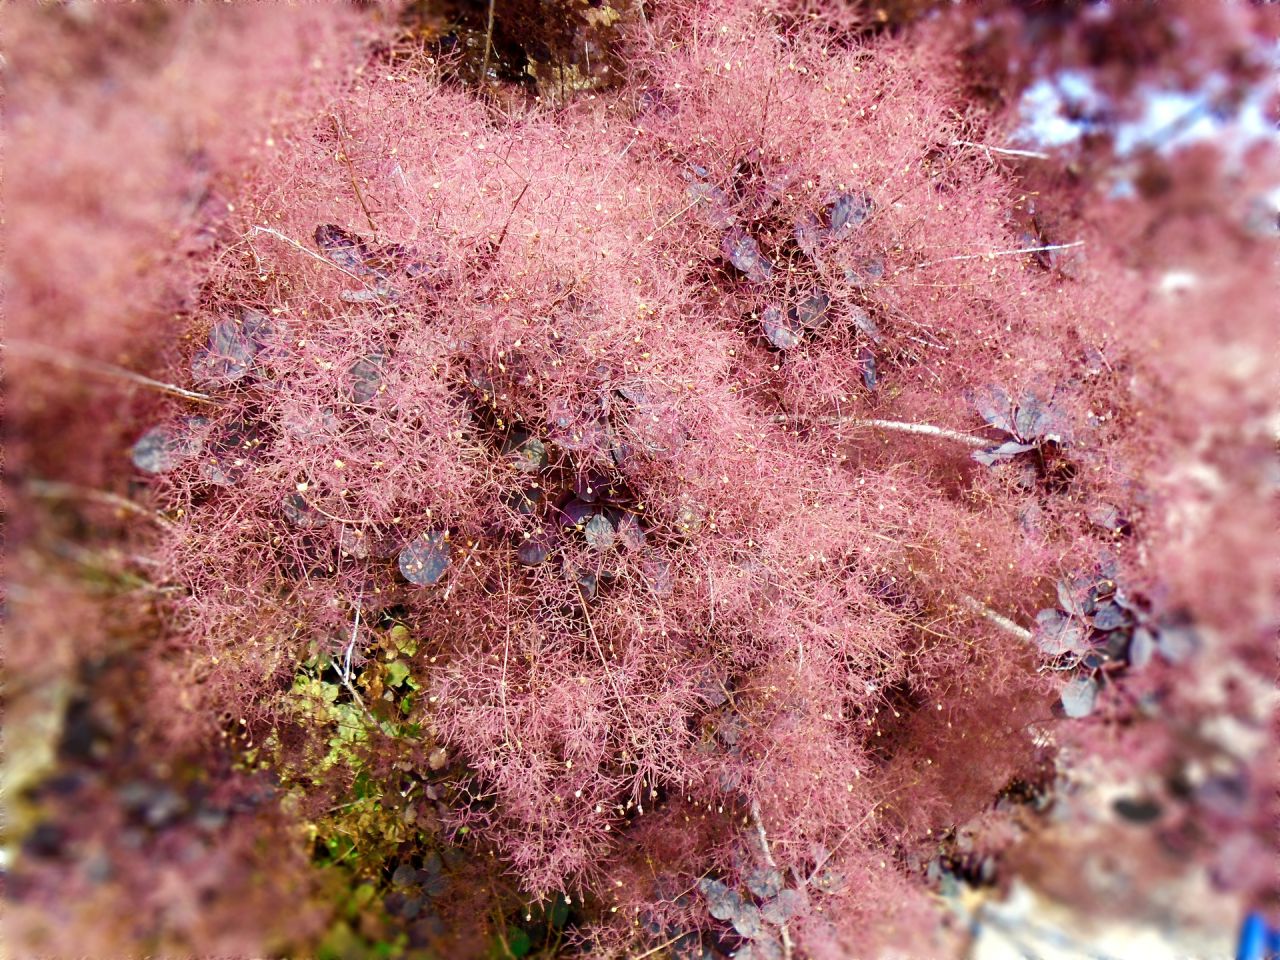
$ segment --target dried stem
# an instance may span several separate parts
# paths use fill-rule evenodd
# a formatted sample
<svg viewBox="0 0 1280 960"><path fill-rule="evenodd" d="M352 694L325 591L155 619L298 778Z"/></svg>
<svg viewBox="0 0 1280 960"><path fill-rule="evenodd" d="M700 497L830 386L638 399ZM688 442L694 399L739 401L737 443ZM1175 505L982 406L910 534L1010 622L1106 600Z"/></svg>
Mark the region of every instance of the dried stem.
<svg viewBox="0 0 1280 960"><path fill-rule="evenodd" d="M485 38L485 46L482 64L481 79L482 84L487 82L489 64L491 55L495 13L495 0L489 0Z"/></svg>
<svg viewBox="0 0 1280 960"><path fill-rule="evenodd" d="M1033 635L1031 631L1019 625L1009 618L993 610L971 596L963 596L960 599L962 604L967 609L987 620L1005 632L1029 643L1032 639Z"/></svg>
<svg viewBox="0 0 1280 960"><path fill-rule="evenodd" d="M329 259L308 248L279 231L272 228L255 225L249 229L249 235L267 234L283 241L316 260L341 272L364 285L364 279Z"/></svg>
<svg viewBox="0 0 1280 960"><path fill-rule="evenodd" d="M750 808L764 859L770 868L777 870L777 865L771 851L757 800L752 799ZM785 922L780 925L780 932L785 960L792 960L793 948L788 926Z"/></svg>
<svg viewBox="0 0 1280 960"><path fill-rule="evenodd" d="M979 259L989 259L1002 256L1011 256L1068 249L1084 245L1085 241L1079 240L1064 244L1055 244L1035 246L1001 251L989 251L981 253L952 256L924 262L915 265L914 269L920 269L941 263ZM903 267L896 272L900 273L907 268Z"/></svg>
<svg viewBox="0 0 1280 960"><path fill-rule="evenodd" d="M991 440L947 428L925 423L916 423L876 419L834 416L805 417L783 414L774 416L774 422L784 423L805 420L831 426L860 426L872 428L947 439L973 447L987 447L994 444Z"/></svg>
<svg viewBox="0 0 1280 960"><path fill-rule="evenodd" d="M378 231L359 186L349 152L345 144L349 137L340 119L335 115L331 115L339 140L339 151L338 158L346 166L356 198L365 216L370 228L376 236Z"/></svg>
<svg viewBox="0 0 1280 960"><path fill-rule="evenodd" d="M174 525L159 513L148 509L126 498L110 492L72 484L34 479L27 482L26 489L33 496L45 499L70 500L77 499L93 501L113 506L149 520L165 528L170 528Z"/></svg>
<svg viewBox="0 0 1280 960"><path fill-rule="evenodd" d="M971 147L992 153L998 153L1004 155L1037 159L1050 159L1050 155L1044 152L997 147L966 140L958 139L952 141L952 146L964 146Z"/></svg>
<svg viewBox="0 0 1280 960"><path fill-rule="evenodd" d="M71 355L54 348L28 341L17 340L0 343L0 349L68 369L124 381L192 401L218 406L221 402L210 395L185 389L175 385L156 380L115 365Z"/></svg>
<svg viewBox="0 0 1280 960"><path fill-rule="evenodd" d="M338 669L339 675L344 685L367 718L373 728L377 729L379 725L353 684L351 670L351 661L361 621L362 601L362 595L357 601L352 632L344 654L342 667Z"/></svg>

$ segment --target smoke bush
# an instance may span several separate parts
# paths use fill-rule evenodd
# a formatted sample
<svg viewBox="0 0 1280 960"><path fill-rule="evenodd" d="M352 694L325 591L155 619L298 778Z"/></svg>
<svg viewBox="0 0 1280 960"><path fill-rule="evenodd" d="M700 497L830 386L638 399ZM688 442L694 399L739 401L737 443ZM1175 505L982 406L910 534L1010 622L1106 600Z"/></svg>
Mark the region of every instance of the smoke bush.
<svg viewBox="0 0 1280 960"><path fill-rule="evenodd" d="M729 948L836 956L937 952L945 938L911 865L1013 783L1039 778L1063 682L1098 683L1083 653L1171 612L1254 645L1275 614L1270 580L1233 578L1213 599L1196 591L1229 554L1247 566L1257 545L1245 511L1216 498L1193 523L1185 486L1209 482L1196 465L1145 478L1210 438L1167 440L1197 422L1231 424L1247 387L1252 451L1268 406L1256 363L1226 346L1208 386L1175 333L1196 311L1120 281L1126 264L1107 224L1042 213L1010 163L972 146L997 134L1004 117L978 109L955 66L958 43L945 29L862 37L750 3L667 5L627 25L627 74L617 88L558 105L480 99L424 54L370 60L344 77L341 92L272 133L235 186L162 378L203 396L157 408L130 454L166 522L156 545L181 672L196 679L173 737L215 736L227 709L264 739L290 721L285 692L308 657L331 658L348 689L395 624L416 638L412 669L424 692L406 708L425 739L459 758L452 826L492 844L525 891L590 899L604 919L584 935L600 953L706 929ZM1137 550L1121 528L1140 522L1163 531ZM1122 672L1135 660L1128 639L1106 655ZM1181 549L1212 527L1215 554Z"/></svg>

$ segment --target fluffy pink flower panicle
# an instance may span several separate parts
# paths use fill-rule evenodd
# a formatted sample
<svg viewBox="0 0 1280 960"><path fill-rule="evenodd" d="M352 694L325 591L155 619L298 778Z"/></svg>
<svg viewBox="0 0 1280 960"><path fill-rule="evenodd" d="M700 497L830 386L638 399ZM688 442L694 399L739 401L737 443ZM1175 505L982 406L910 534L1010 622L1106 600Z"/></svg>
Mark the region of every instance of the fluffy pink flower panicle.
<svg viewBox="0 0 1280 960"><path fill-rule="evenodd" d="M871 955L886 941L936 951L938 927L891 921L891 902L926 914L924 886L909 868L1016 779L1036 777L1046 761L1032 734L1056 709L1086 716L1099 690L1086 660L1099 636L1138 616L1114 581L1130 558L1121 528L1135 497L1123 457L1100 449L1141 429L1095 415L1123 404L1124 379L1086 350L1105 336L1096 277L1079 264L1018 256L1026 199L1006 166L965 145L982 135L949 68L950 47L926 35L847 45L740 5L705 4L656 15L636 35L629 85L559 110L491 106L442 82L434 68L360 74L343 98L286 134L243 186L233 218L238 241L220 248L192 317L196 341L172 376L213 398L157 424L132 450L174 524L164 542L164 572L185 590L173 604L198 664L218 663L202 695L264 721L274 707L268 691L314 651L363 658L364 635L402 621L421 639L416 670L431 694L414 716L463 760L455 821L493 844L532 895L568 890L603 906L599 944L693 928L764 957L797 943L811 956ZM1082 671L1071 689L1035 669L1046 660ZM1065 571L1089 567L1096 579L1054 591ZM661 852L669 875L658 879L638 867Z"/></svg>

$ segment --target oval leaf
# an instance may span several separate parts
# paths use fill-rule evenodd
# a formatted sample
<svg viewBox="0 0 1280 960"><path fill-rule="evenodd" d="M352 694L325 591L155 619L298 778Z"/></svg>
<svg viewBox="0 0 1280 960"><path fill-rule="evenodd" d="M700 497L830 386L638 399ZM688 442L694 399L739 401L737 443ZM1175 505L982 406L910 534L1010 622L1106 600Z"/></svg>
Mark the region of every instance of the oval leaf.
<svg viewBox="0 0 1280 960"><path fill-rule="evenodd" d="M316 228L314 238L317 245L326 257L335 264L353 273L365 273L365 260L368 253L365 243L357 236L333 224L323 224Z"/></svg>
<svg viewBox="0 0 1280 960"><path fill-rule="evenodd" d="M1037 615L1033 639L1036 644L1045 654L1056 657L1068 654L1082 655L1088 650L1087 633L1083 625L1079 620L1069 617L1058 610L1050 608L1040 611Z"/></svg>
<svg viewBox="0 0 1280 960"><path fill-rule="evenodd" d="M1089 716L1095 709L1099 687L1097 681L1090 677L1078 677L1069 681L1062 689L1060 695L1061 703L1066 716L1073 719L1079 719Z"/></svg>
<svg viewBox="0 0 1280 960"><path fill-rule="evenodd" d="M859 350L857 364L862 376L864 386L869 390L875 391L878 383L878 371L875 353L869 345L863 345Z"/></svg>
<svg viewBox="0 0 1280 960"><path fill-rule="evenodd" d="M539 439L535 437L529 437L512 446L508 454L517 470L524 473L535 473L545 466L548 460L548 456L545 444Z"/></svg>
<svg viewBox="0 0 1280 960"><path fill-rule="evenodd" d="M760 326L764 331L764 338L779 349L789 349L800 346L800 341L804 333L803 329L790 314L783 314L781 307L764 307L764 314L760 315Z"/></svg>
<svg viewBox="0 0 1280 960"><path fill-rule="evenodd" d="M670 562L654 550L649 549L639 565L642 576L654 595L660 598L670 596L674 588L674 578Z"/></svg>
<svg viewBox="0 0 1280 960"><path fill-rule="evenodd" d="M1136 669L1142 668L1148 665L1153 657L1156 649L1155 637L1149 629L1140 626L1134 632L1129 644L1126 657L1132 667Z"/></svg>
<svg viewBox="0 0 1280 960"><path fill-rule="evenodd" d="M210 422L206 417L195 416L183 418L148 429L136 442L130 451L131 459L135 466L148 473L161 473L169 471L199 453L202 448L209 429Z"/></svg>
<svg viewBox="0 0 1280 960"><path fill-rule="evenodd" d="M764 919L771 923L779 925L785 923L800 912L804 905L804 898L798 891L789 888L779 891L775 898L764 905L762 912Z"/></svg>
<svg viewBox="0 0 1280 960"><path fill-rule="evenodd" d="M353 401L358 404L370 403L379 394L383 381L383 372L387 357L382 351L376 351L366 356L362 357L352 364L348 371L352 383L351 390Z"/></svg>
<svg viewBox="0 0 1280 960"><path fill-rule="evenodd" d="M726 259L736 268L754 282L761 283L768 281L773 274L773 264L762 253L755 239L740 228L734 228L725 234L721 244L721 250Z"/></svg>
<svg viewBox="0 0 1280 960"><path fill-rule="evenodd" d="M704 878L698 881L698 888L706 900L708 909L713 918L720 920L729 920L737 911L742 903L740 896L720 881L708 878Z"/></svg>
<svg viewBox="0 0 1280 960"><path fill-rule="evenodd" d="M201 477L208 482L220 486L230 486L239 481L262 452L267 439L266 431L261 426L243 421L237 421L221 427L209 440L206 453L200 466Z"/></svg>
<svg viewBox="0 0 1280 960"><path fill-rule="evenodd" d="M787 350L798 346L802 339L803 329L790 313L784 314L779 306L769 306L764 311L761 318L762 330L769 343L779 350Z"/></svg>
<svg viewBox="0 0 1280 960"><path fill-rule="evenodd" d="M526 566L536 566L545 561L550 554L552 546L552 538L549 531L543 530L530 536L521 543L517 550L517 557L520 563Z"/></svg>
<svg viewBox="0 0 1280 960"><path fill-rule="evenodd" d="M740 901L730 920L735 930L742 936L753 940L758 939L766 935L766 930L762 921L760 910L753 904Z"/></svg>
<svg viewBox="0 0 1280 960"><path fill-rule="evenodd" d="M575 499L570 499L561 510L561 521L563 525L582 529L590 518L596 514L596 508L594 504Z"/></svg>
<svg viewBox="0 0 1280 960"><path fill-rule="evenodd" d="M238 381L247 375L260 348L241 328L234 320L221 320L214 324L209 334L207 346L197 351L192 360L191 369L196 383L202 386L219 386Z"/></svg>
<svg viewBox="0 0 1280 960"><path fill-rule="evenodd" d="M793 232L797 245L804 254L811 258L815 257L823 234L822 226L817 218L811 214L805 214L795 221Z"/></svg>
<svg viewBox="0 0 1280 960"><path fill-rule="evenodd" d="M635 550L641 549L647 544L647 538L643 527L638 519L632 514L624 512L617 524L618 535L625 547Z"/></svg>
<svg viewBox="0 0 1280 960"><path fill-rule="evenodd" d="M977 395L974 402L979 413L988 424L1009 435L1014 435L1016 431L1014 424L1013 403L1008 394L999 387L991 386Z"/></svg>
<svg viewBox="0 0 1280 960"><path fill-rule="evenodd" d="M401 550L398 561L401 574L410 582L420 586L432 586L439 582L447 572L450 562L450 548L446 534L437 530L423 533Z"/></svg>
<svg viewBox="0 0 1280 960"><path fill-rule="evenodd" d="M868 219L873 209L872 199L864 193L846 193L838 196L829 206L827 210L830 225L829 230L832 236L837 236L862 224Z"/></svg>
<svg viewBox="0 0 1280 960"><path fill-rule="evenodd" d="M989 467L1011 460L1018 454L1035 449L1035 445L1010 441L988 450L975 451L972 455L973 459L982 464Z"/></svg>
<svg viewBox="0 0 1280 960"><path fill-rule="evenodd" d="M329 520L310 505L302 494L296 492L286 496L282 502L282 511L286 519L293 525L300 528L312 528L324 526Z"/></svg>
<svg viewBox="0 0 1280 960"><path fill-rule="evenodd" d="M803 299L788 311L791 318L799 326L810 331L819 329L827 323L829 319L830 297L825 291L817 290Z"/></svg>
<svg viewBox="0 0 1280 960"><path fill-rule="evenodd" d="M589 518L583 528L583 534L589 546L596 550L606 550L614 544L616 537L616 530L613 524L605 514L597 513Z"/></svg>
<svg viewBox="0 0 1280 960"><path fill-rule="evenodd" d="M762 899L766 899L777 895L783 886L783 877L778 870L771 868L760 868L753 871L747 878L746 883L749 890L756 896Z"/></svg>

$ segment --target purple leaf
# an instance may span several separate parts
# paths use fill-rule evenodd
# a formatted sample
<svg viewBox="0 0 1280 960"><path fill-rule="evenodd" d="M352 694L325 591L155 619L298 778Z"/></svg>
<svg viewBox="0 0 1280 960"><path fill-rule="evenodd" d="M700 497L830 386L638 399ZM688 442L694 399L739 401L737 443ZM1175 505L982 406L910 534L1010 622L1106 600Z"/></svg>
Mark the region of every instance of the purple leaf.
<svg viewBox="0 0 1280 960"><path fill-rule="evenodd" d="M288 495L283 499L281 509L286 519L293 525L300 528L311 528L322 527L330 521L311 506L302 494L294 492Z"/></svg>
<svg viewBox="0 0 1280 960"><path fill-rule="evenodd" d="M987 423L999 430L1012 436L1016 434L1014 422L1014 409L1012 400L1002 388L992 386L975 396L975 405L979 413Z"/></svg>
<svg viewBox="0 0 1280 960"><path fill-rule="evenodd" d="M1069 614L1077 618L1083 619L1091 616L1097 608L1091 594L1091 584L1088 578L1078 578L1074 580L1061 580L1056 585L1056 592L1060 607Z"/></svg>
<svg viewBox="0 0 1280 960"><path fill-rule="evenodd" d="M986 466L991 467L998 463L1009 461L1021 453L1036 449L1036 445L1021 443L1014 441L1009 441L991 449L978 451L972 454L973 459Z"/></svg>
<svg viewBox="0 0 1280 960"><path fill-rule="evenodd" d="M1060 692L1060 698L1063 709L1067 717L1074 719L1079 719L1089 716L1094 711L1099 690L1098 682L1091 677L1076 677L1066 683Z"/></svg>
<svg viewBox="0 0 1280 960"><path fill-rule="evenodd" d="M367 404L377 397L381 389L383 381L383 373L387 358L385 353L379 350L355 361L348 370L352 383L352 400L358 404Z"/></svg>
<svg viewBox="0 0 1280 960"><path fill-rule="evenodd" d="M260 426L242 421L223 425L210 437L200 468L201 477L208 482L220 486L231 486L240 480L249 468L252 462L260 456L267 439L266 431Z"/></svg>
<svg viewBox="0 0 1280 960"><path fill-rule="evenodd" d="M845 193L837 197L827 208L830 235L836 237L864 223L870 217L873 207L872 199L866 194Z"/></svg>
<svg viewBox="0 0 1280 960"><path fill-rule="evenodd" d="M886 264L883 258L875 255L860 258L855 265L845 267L844 276L847 281L859 288L865 287L882 279L886 271Z"/></svg>
<svg viewBox="0 0 1280 960"><path fill-rule="evenodd" d="M836 894L845 888L846 884L845 878L839 872L829 869L825 869L812 879L813 886L821 892L829 894Z"/></svg>
<svg viewBox="0 0 1280 960"><path fill-rule="evenodd" d="M563 525L575 527L581 529L596 512L594 504L571 498L561 509L561 521Z"/></svg>
<svg viewBox="0 0 1280 960"><path fill-rule="evenodd" d="M574 478L573 489L575 496L583 502L593 503L603 494L607 494L609 485L607 478L595 470L580 473Z"/></svg>
<svg viewBox="0 0 1280 960"><path fill-rule="evenodd" d="M402 549L399 555L398 563L401 574L410 582L420 586L432 586L439 582L447 571L450 564L450 548L446 534L439 531L429 531L421 534Z"/></svg>
<svg viewBox="0 0 1280 960"><path fill-rule="evenodd" d="M1156 641L1154 636L1148 628L1139 626L1134 632L1128 647L1127 658L1131 666L1136 669L1140 669L1148 665L1153 657L1156 649Z"/></svg>
<svg viewBox="0 0 1280 960"><path fill-rule="evenodd" d="M726 229L733 226L737 219L733 213L731 205L724 191L710 183L692 183L685 190L690 201L698 210L699 216L707 225L717 229Z"/></svg>
<svg viewBox="0 0 1280 960"><path fill-rule="evenodd" d="M647 406L651 403L651 399L643 387L637 384L621 384L616 387L616 392L625 399L634 404L641 407Z"/></svg>
<svg viewBox="0 0 1280 960"><path fill-rule="evenodd" d="M1108 600L1098 606L1092 617L1091 623L1095 629L1105 632L1112 631L1129 624L1130 619L1126 611L1117 603L1112 600Z"/></svg>
<svg viewBox="0 0 1280 960"><path fill-rule="evenodd" d="M874 351L870 346L864 345L859 350L857 364L862 376L863 382L867 389L873 391L877 388L878 379L877 364Z"/></svg>
<svg viewBox="0 0 1280 960"><path fill-rule="evenodd" d="M362 274L366 273L365 261L368 254L367 246L359 237L333 224L325 224L317 227L314 236L317 245L325 256L332 262L353 273Z"/></svg>
<svg viewBox="0 0 1280 960"><path fill-rule="evenodd" d="M628 513L623 513L617 524L619 538L626 548L634 550L643 549L648 541L643 527L635 515Z"/></svg>
<svg viewBox="0 0 1280 960"><path fill-rule="evenodd" d="M345 555L360 559L367 558L370 554L372 545L369 537L364 529L343 524L339 527L337 539L339 550Z"/></svg>
<svg viewBox="0 0 1280 960"><path fill-rule="evenodd" d="M812 331L819 329L829 321L830 296L824 291L817 289L788 310L788 314L798 326Z"/></svg>
<svg viewBox="0 0 1280 960"><path fill-rule="evenodd" d="M1086 516L1093 525L1109 533L1115 533L1122 528L1123 524L1118 507L1113 504L1105 502L1099 502L1089 507Z"/></svg>
<svg viewBox="0 0 1280 960"><path fill-rule="evenodd" d="M762 937L744 945L736 950L733 954L734 960L783 960L784 953L779 942L771 937ZM700 951L697 956L703 956Z"/></svg>
<svg viewBox="0 0 1280 960"><path fill-rule="evenodd" d="M242 333L251 340L257 348L258 355L257 360L261 362L265 354L269 354L277 342L280 332L276 324L268 315L249 307L242 307L240 311L240 324Z"/></svg>
<svg viewBox="0 0 1280 960"><path fill-rule="evenodd" d="M1088 649L1087 633L1083 624L1078 620L1067 616L1057 609L1040 610L1036 618L1036 626L1033 632L1033 641L1048 656L1059 656L1067 654L1083 655Z"/></svg>
<svg viewBox="0 0 1280 960"><path fill-rule="evenodd" d="M1044 436L1049 426L1048 414L1038 398L1033 394L1027 394L1019 403L1015 412L1014 423L1016 435L1023 440L1035 440Z"/></svg>
<svg viewBox="0 0 1280 960"><path fill-rule="evenodd" d="M780 925L787 922L793 917L800 913L804 906L804 896L797 891L789 888L780 891L774 899L764 904L762 911L764 919L773 924Z"/></svg>
<svg viewBox="0 0 1280 960"><path fill-rule="evenodd" d="M504 445L504 452L507 458L518 471L530 474L535 473L547 464L548 456L545 444L539 439L519 430L512 435Z"/></svg>
<svg viewBox="0 0 1280 960"><path fill-rule="evenodd" d="M850 315L855 328L868 337L873 344L879 344L882 339L881 331L866 309L856 305L850 308Z"/></svg>
<svg viewBox="0 0 1280 960"><path fill-rule="evenodd" d="M797 219L794 225L793 233L798 246L803 253L811 258L816 256L819 244L823 235L823 229L818 218L810 214L804 214L801 218Z"/></svg>
<svg viewBox="0 0 1280 960"><path fill-rule="evenodd" d="M732 890L720 881L708 878L703 878L696 884L706 900L709 913L717 920L729 920L737 911L742 904L741 898L737 892Z"/></svg>
<svg viewBox="0 0 1280 960"><path fill-rule="evenodd" d="M670 562L654 550L649 550L641 561L640 568L641 574L655 596L660 598L670 596L674 588L674 580Z"/></svg>
<svg viewBox="0 0 1280 960"><path fill-rule="evenodd" d="M761 325L766 338L773 346L780 350L792 349L801 343L803 330L789 311L785 316L779 306L771 305L765 309L761 318Z"/></svg>
<svg viewBox="0 0 1280 960"><path fill-rule="evenodd" d="M212 326L208 339L208 346L197 351L192 360L191 369L196 383L203 386L221 386L238 381L247 375L260 348L241 328L234 320L220 320Z"/></svg>
<svg viewBox="0 0 1280 960"><path fill-rule="evenodd" d="M616 537L616 530L612 522L603 513L596 513L588 519L583 527L583 533L587 543L592 549L599 551L606 550L614 544Z"/></svg>
<svg viewBox="0 0 1280 960"><path fill-rule="evenodd" d="M749 890L756 896L762 899L766 899L777 895L783 886L783 877L778 870L771 868L760 868L755 870L747 877L746 884Z"/></svg>
<svg viewBox="0 0 1280 960"><path fill-rule="evenodd" d="M740 228L735 227L727 232L721 241L721 251L731 264L754 282L763 283L772 278L773 264L761 252L755 239Z"/></svg>
<svg viewBox="0 0 1280 960"><path fill-rule="evenodd" d="M1193 657L1200 649L1202 642L1198 632L1188 624L1175 624L1161 627L1156 636L1156 646L1163 657L1171 663L1181 663Z"/></svg>
<svg viewBox="0 0 1280 960"><path fill-rule="evenodd" d="M752 903L744 902L740 900L730 920L735 930L742 936L753 940L763 938L766 934L766 930L762 922L759 908Z"/></svg>
<svg viewBox="0 0 1280 960"><path fill-rule="evenodd" d="M182 418L149 429L139 438L131 449L131 459L135 466L148 473L164 473L197 455L203 447L210 428L210 422L206 417L195 416Z"/></svg>
<svg viewBox="0 0 1280 960"><path fill-rule="evenodd" d="M535 533L521 543L517 551L517 557L520 563L526 566L536 566L545 561L550 554L552 548L553 540L551 531L544 529Z"/></svg>

